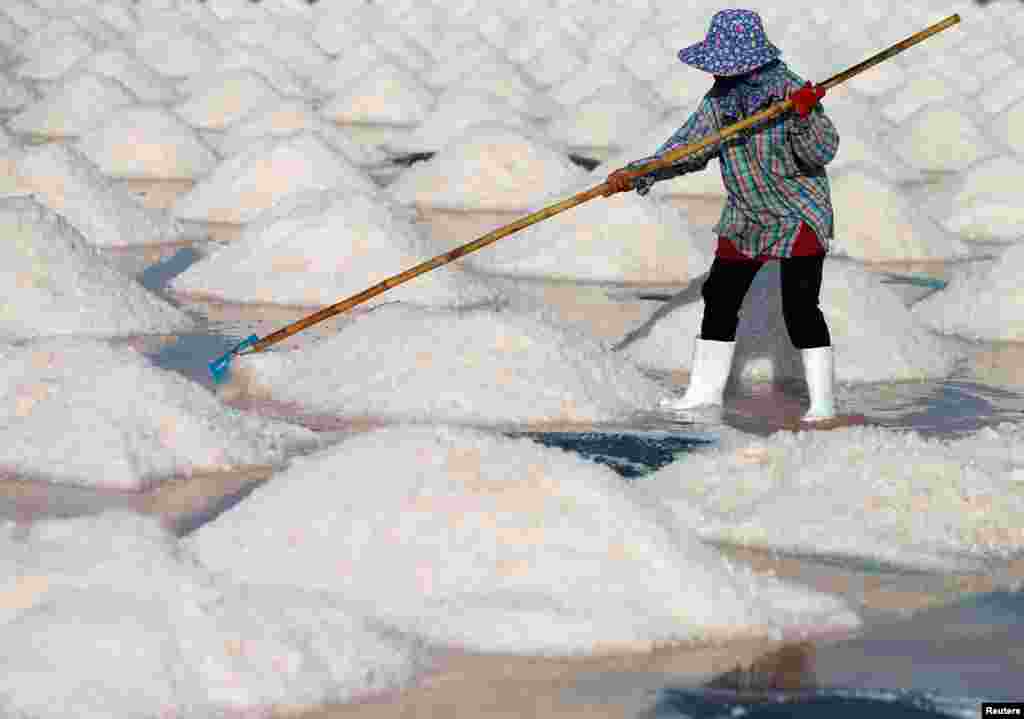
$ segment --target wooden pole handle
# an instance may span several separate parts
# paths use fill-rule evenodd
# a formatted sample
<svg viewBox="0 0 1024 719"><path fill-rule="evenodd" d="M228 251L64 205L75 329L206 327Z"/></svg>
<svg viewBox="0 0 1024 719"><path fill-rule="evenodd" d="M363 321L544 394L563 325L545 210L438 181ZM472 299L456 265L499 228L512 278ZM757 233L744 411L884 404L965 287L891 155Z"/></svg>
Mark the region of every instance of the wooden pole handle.
<svg viewBox="0 0 1024 719"><path fill-rule="evenodd" d="M260 351L308 327L354 307L390 289L422 274L482 248L518 231L592 199L609 194L609 186L605 182L499 228L471 242L444 253L384 280L359 293L320 310L264 337L238 353L243 354ZM792 101L787 99L694 143L675 148L658 159L628 171L629 176L634 178L668 166L674 162L760 122L783 113L792 107ZM954 14L821 83L827 90L874 66L960 21L959 14Z"/></svg>

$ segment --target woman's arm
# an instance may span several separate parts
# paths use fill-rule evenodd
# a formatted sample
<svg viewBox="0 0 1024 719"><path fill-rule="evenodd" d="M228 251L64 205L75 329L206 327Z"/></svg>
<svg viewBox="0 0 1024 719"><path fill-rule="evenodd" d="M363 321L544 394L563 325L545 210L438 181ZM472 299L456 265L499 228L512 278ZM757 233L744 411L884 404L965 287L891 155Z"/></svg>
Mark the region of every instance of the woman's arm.
<svg viewBox="0 0 1024 719"><path fill-rule="evenodd" d="M824 167L835 157L839 144L839 134L819 103L814 106L807 117L801 117L794 112L787 118L787 134L794 153L800 161L811 167Z"/></svg>
<svg viewBox="0 0 1024 719"><path fill-rule="evenodd" d="M639 166L663 156L674 148L699 141L715 132L709 100L705 97L689 119L666 141L658 148L655 154L629 163L626 168ZM639 195L645 195L655 182L671 178L691 172L703 170L711 159L719 154L719 144L715 143L677 161L669 166L635 178L634 185Z"/></svg>

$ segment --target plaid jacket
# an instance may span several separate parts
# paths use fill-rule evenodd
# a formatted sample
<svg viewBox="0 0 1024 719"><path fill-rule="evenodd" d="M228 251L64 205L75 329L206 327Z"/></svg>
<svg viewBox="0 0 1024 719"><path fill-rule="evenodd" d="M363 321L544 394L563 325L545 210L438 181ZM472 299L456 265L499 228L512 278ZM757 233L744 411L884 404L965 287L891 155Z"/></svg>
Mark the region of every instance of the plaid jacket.
<svg viewBox="0 0 1024 719"><path fill-rule="evenodd" d="M837 153L839 134L819 103L806 119L792 111L758 124L681 160L671 166L635 179L638 194L645 195L656 181L704 169L711 158L717 157L728 199L714 230L720 237L729 237L741 253L752 258L761 254L779 258L790 257L802 219L813 229L826 252L833 233L833 210L825 167ZM652 155L630 163L632 167L656 159L675 147L695 142L735 122L737 118L725 118L715 97L708 92L686 123ZM785 72L788 85L797 90L805 81L787 68Z"/></svg>

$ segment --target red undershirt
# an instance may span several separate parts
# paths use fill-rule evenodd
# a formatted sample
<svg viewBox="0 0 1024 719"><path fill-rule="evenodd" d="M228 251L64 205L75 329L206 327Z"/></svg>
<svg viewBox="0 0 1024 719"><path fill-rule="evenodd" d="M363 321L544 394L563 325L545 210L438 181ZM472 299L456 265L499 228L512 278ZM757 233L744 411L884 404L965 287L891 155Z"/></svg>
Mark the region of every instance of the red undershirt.
<svg viewBox="0 0 1024 719"><path fill-rule="evenodd" d="M822 247L817 238L816 232L802 220L801 225L793 246L792 256L820 256L824 254ZM780 259L762 253L755 258L751 258L741 253L732 241L724 237L719 237L716 257L726 260L740 260L761 262Z"/></svg>

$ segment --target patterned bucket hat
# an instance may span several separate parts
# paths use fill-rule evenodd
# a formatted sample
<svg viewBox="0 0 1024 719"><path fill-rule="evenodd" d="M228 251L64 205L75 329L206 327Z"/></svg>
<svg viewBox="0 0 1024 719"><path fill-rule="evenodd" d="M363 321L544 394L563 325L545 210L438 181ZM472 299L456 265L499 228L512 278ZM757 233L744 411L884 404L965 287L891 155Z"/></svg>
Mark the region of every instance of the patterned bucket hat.
<svg viewBox="0 0 1024 719"><path fill-rule="evenodd" d="M731 76L743 74L759 67L777 58L782 52L767 40L760 16L756 12L739 9L728 9L717 12L713 17L705 40L679 50L678 57L684 63L718 76Z"/></svg>

